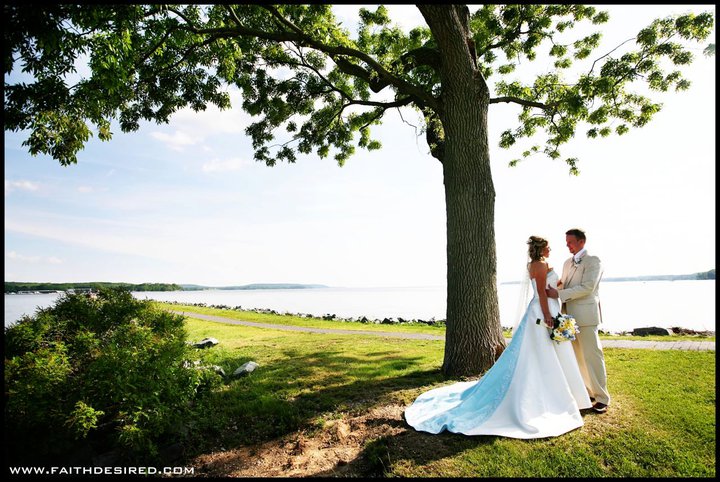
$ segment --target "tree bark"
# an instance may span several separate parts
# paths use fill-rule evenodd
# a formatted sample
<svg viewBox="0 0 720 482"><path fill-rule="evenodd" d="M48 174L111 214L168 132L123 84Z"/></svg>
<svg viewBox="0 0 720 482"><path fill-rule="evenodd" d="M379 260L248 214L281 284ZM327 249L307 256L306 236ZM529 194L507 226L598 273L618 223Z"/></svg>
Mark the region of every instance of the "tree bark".
<svg viewBox="0 0 720 482"><path fill-rule="evenodd" d="M443 168L447 222L447 302L445 356L442 369L446 376L469 376L481 374L492 366L505 347L499 318L494 217L495 192L491 173L487 129L489 94L486 83L476 68L469 42L468 17L464 6L418 5L432 31L441 53L440 74L443 86L440 117L444 131Z"/></svg>

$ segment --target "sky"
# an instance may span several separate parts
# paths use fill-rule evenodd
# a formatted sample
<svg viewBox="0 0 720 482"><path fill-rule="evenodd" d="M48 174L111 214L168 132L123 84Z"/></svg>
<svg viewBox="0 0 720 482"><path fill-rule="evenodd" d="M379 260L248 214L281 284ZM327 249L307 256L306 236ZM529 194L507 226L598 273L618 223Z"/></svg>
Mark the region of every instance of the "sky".
<svg viewBox="0 0 720 482"><path fill-rule="evenodd" d="M441 164L431 156L415 113L390 111L382 126L372 130L384 147L371 153L361 149L340 168L331 157L300 156L295 164L280 163L271 168L254 161L250 139L243 132L252 119L239 108L229 110L179 111L167 125L143 124L138 132L122 133L116 125L110 143L92 139L78 157L78 164L65 167L47 156L32 157L22 145L28 133L5 131L5 281L64 282L103 281L136 283L153 282L223 286L256 283L306 283L342 287L444 286L446 276L445 207ZM529 159L512 168L507 163L521 152L498 148L500 132L516 125L517 107L495 104L490 106L489 133L492 172L496 192L495 225L499 282L519 280L526 261L526 239L531 235L545 236L551 243L550 264L560 267L568 255L564 232L576 226L587 231L587 251L602 258L605 277L695 273L715 268L715 57L707 58L700 47L694 49L695 61L684 74L693 84L688 92L651 93L664 106L649 125L620 137L586 140L583 128L562 151L563 157L579 157L580 176L571 176L563 161L540 157ZM598 27L605 33L597 54L608 52L655 18L677 13L714 11L714 5L597 5L611 14L610 22ZM413 6L388 5L392 17L406 28L423 21ZM346 28L354 25L355 4L333 7ZM233 105L241 105L237 91L229 88Z"/></svg>

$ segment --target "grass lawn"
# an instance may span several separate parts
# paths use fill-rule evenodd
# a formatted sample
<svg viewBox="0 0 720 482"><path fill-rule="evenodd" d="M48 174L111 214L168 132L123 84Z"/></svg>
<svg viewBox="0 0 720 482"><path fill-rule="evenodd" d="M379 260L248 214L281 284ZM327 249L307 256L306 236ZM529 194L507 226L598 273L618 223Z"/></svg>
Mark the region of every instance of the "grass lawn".
<svg viewBox="0 0 720 482"><path fill-rule="evenodd" d="M214 308L190 305L185 305L155 302L157 305L167 309L210 315L220 316L236 320L272 324L296 326L301 326L324 329L338 329L368 331L387 331L407 333L419 333L440 336L445 336L445 324L431 326L423 323L381 324L341 321L330 321L317 318L312 318L281 314L270 314L247 311ZM657 336L659 335L641 336L606 334L600 334L601 339L620 340L663 341L667 342L680 341L715 341L715 336L683 335ZM511 330L504 330L504 336L511 337Z"/></svg>
<svg viewBox="0 0 720 482"><path fill-rule="evenodd" d="M435 435L416 432L404 423L401 411L426 389L453 382L441 376L444 341L387 338L374 336L304 333L226 324L187 318L189 340L216 337L221 344L196 353L204 363L221 366L228 375L243 363L253 360L260 366L242 379L227 377L200 400L185 436L186 465L196 467L196 474L223 476L310 476L501 477L715 477L715 352L605 349L612 403L607 414L586 413L584 427L559 437L526 441L487 436L473 437L446 433ZM190 307L182 309L268 323L278 323L286 317L249 319L245 313ZM351 329L412 330L438 334L437 327L359 324ZM348 323L299 318L291 323L320 327L350 329Z"/></svg>

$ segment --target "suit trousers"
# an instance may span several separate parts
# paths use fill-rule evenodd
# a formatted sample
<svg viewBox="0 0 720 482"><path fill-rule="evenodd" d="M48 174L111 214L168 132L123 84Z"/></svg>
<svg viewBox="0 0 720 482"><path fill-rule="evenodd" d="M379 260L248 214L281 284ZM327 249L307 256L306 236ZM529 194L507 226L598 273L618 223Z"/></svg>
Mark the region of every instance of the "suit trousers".
<svg viewBox="0 0 720 482"><path fill-rule="evenodd" d="M607 376L604 357L598 333L598 325L580 326L576 338L572 343L582 376L589 394L597 402L609 405L610 401L610 396L607 387Z"/></svg>

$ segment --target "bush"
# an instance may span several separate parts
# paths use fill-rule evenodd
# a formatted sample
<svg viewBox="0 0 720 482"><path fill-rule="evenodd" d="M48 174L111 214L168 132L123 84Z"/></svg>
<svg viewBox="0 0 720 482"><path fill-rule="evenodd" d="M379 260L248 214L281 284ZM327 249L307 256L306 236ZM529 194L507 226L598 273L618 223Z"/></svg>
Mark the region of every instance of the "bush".
<svg viewBox="0 0 720 482"><path fill-rule="evenodd" d="M163 438L179 429L200 384L207 384L207 375L185 363L191 356L182 317L154 308L149 301L135 300L128 291L107 288L94 297L81 294L62 296L52 307L41 310L33 317L25 317L5 330L5 429L12 437L8 455L16 461L51 462L77 453L94 454L116 449L123 455L138 460L153 460Z"/></svg>

